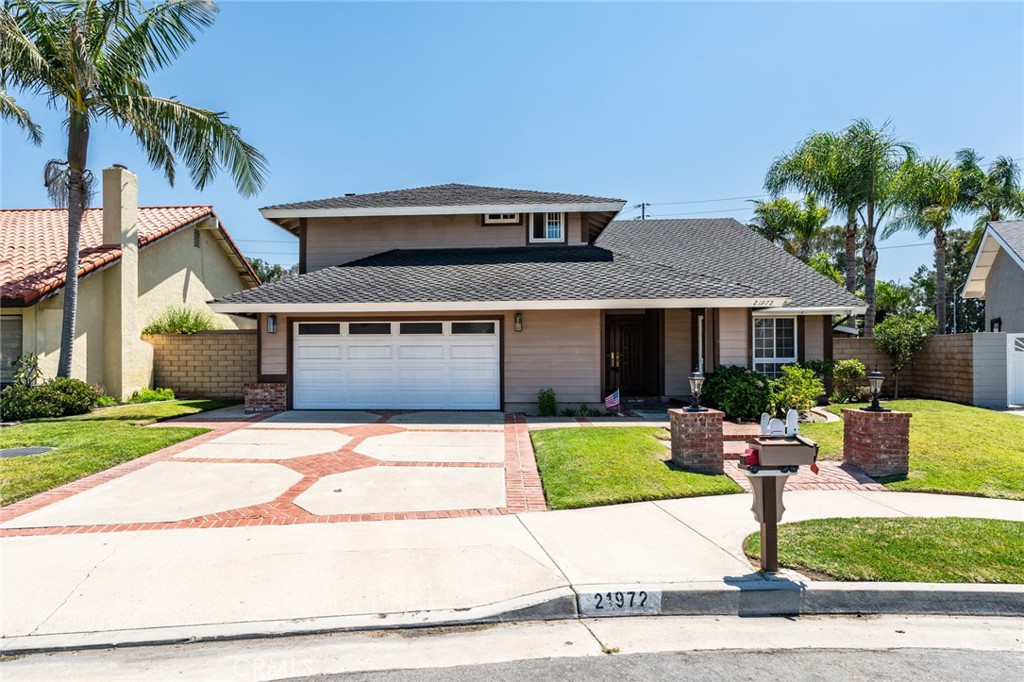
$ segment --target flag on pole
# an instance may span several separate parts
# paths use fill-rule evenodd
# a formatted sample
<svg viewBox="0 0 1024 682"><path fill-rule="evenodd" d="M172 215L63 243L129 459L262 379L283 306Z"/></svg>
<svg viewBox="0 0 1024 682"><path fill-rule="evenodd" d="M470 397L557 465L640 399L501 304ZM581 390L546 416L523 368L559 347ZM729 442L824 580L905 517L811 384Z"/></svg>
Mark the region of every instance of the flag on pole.
<svg viewBox="0 0 1024 682"><path fill-rule="evenodd" d="M619 407L620 403L620 397L619 390L617 389L612 393L605 397L604 401L606 409L615 409Z"/></svg>

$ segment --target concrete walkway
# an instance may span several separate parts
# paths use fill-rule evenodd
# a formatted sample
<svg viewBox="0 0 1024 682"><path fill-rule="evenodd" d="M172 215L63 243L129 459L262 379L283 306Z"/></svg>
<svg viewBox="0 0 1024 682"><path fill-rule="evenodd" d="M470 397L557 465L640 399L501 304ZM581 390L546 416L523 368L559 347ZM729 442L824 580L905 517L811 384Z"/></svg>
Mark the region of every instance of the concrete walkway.
<svg viewBox="0 0 1024 682"><path fill-rule="evenodd" d="M687 594L697 612L714 612L707 600L715 595L781 587L799 589L803 601L833 583L816 583L794 575L768 580L756 573L741 551L742 538L756 529L745 494L552 512L426 520L383 521L370 524L310 524L4 537L0 541L3 652L357 628L574 616L585 596L609 590L649 590L652 595ZM795 491L786 495L786 521L828 517L958 516L1024 520L1024 502L909 493L836 491ZM1011 587L962 587L1004 600L1008 590L1017 605L1024 604L1024 591ZM863 589L893 589L859 585L856 599L871 598ZM916 594L943 589L935 586L912 586Z"/></svg>

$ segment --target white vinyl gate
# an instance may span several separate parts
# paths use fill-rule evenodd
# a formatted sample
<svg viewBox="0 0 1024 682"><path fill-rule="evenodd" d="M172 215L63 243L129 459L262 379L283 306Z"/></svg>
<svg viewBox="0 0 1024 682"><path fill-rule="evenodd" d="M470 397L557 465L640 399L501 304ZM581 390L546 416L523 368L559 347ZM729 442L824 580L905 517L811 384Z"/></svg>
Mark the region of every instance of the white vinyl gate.
<svg viewBox="0 0 1024 682"><path fill-rule="evenodd" d="M1024 405L1024 334L1007 334L1007 340L1008 346L1007 350L1008 356L1007 368L1008 372L1008 383L1009 403L1015 405Z"/></svg>
<svg viewBox="0 0 1024 682"><path fill-rule="evenodd" d="M293 349L293 408L298 409L381 409L500 410L500 329L498 321L372 321L361 322L295 322Z"/></svg>

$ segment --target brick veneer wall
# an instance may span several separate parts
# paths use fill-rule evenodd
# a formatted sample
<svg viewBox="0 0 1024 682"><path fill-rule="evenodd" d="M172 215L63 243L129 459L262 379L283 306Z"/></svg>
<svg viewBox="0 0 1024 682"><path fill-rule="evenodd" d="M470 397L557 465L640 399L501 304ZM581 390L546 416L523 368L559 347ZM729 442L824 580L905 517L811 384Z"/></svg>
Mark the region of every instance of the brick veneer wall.
<svg viewBox="0 0 1024 682"><path fill-rule="evenodd" d="M245 413L252 413L282 411L286 409L286 383L248 383L244 385Z"/></svg>
<svg viewBox="0 0 1024 682"><path fill-rule="evenodd" d="M873 412L849 408L843 410L844 428L844 461L857 466L873 478L901 476L907 476L909 469L909 428L911 413L903 412Z"/></svg>
<svg viewBox="0 0 1024 682"><path fill-rule="evenodd" d="M913 365L900 372L900 395L948 400L968 404L973 402L973 333L932 336L917 356ZM868 372L878 368L888 379L883 386L883 396L892 397L895 384L891 363L878 348L874 340L869 338L836 338L834 342L834 360L854 358L862 360Z"/></svg>
<svg viewBox="0 0 1024 682"><path fill-rule="evenodd" d="M171 388L178 397L187 398L243 399L243 385L257 380L257 330L221 330L185 335L162 335L142 337L154 347L154 386Z"/></svg>
<svg viewBox="0 0 1024 682"><path fill-rule="evenodd" d="M681 409L669 409L671 428L671 458L673 463L690 471L713 473L724 473L723 421L724 412L711 409L701 412L691 412Z"/></svg>

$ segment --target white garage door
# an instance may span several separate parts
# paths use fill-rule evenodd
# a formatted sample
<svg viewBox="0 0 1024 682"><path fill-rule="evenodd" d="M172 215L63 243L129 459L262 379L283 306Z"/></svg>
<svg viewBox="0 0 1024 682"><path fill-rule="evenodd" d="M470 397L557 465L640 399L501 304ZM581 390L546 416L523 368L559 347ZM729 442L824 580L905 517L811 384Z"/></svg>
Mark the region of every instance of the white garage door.
<svg viewBox="0 0 1024 682"><path fill-rule="evenodd" d="M500 408L500 330L498 321L420 321L314 322L294 323L293 404L294 409L414 409L491 410Z"/></svg>
<svg viewBox="0 0 1024 682"><path fill-rule="evenodd" d="M1008 335L1008 369L1009 403L1013 405L1024 405L1024 334Z"/></svg>

